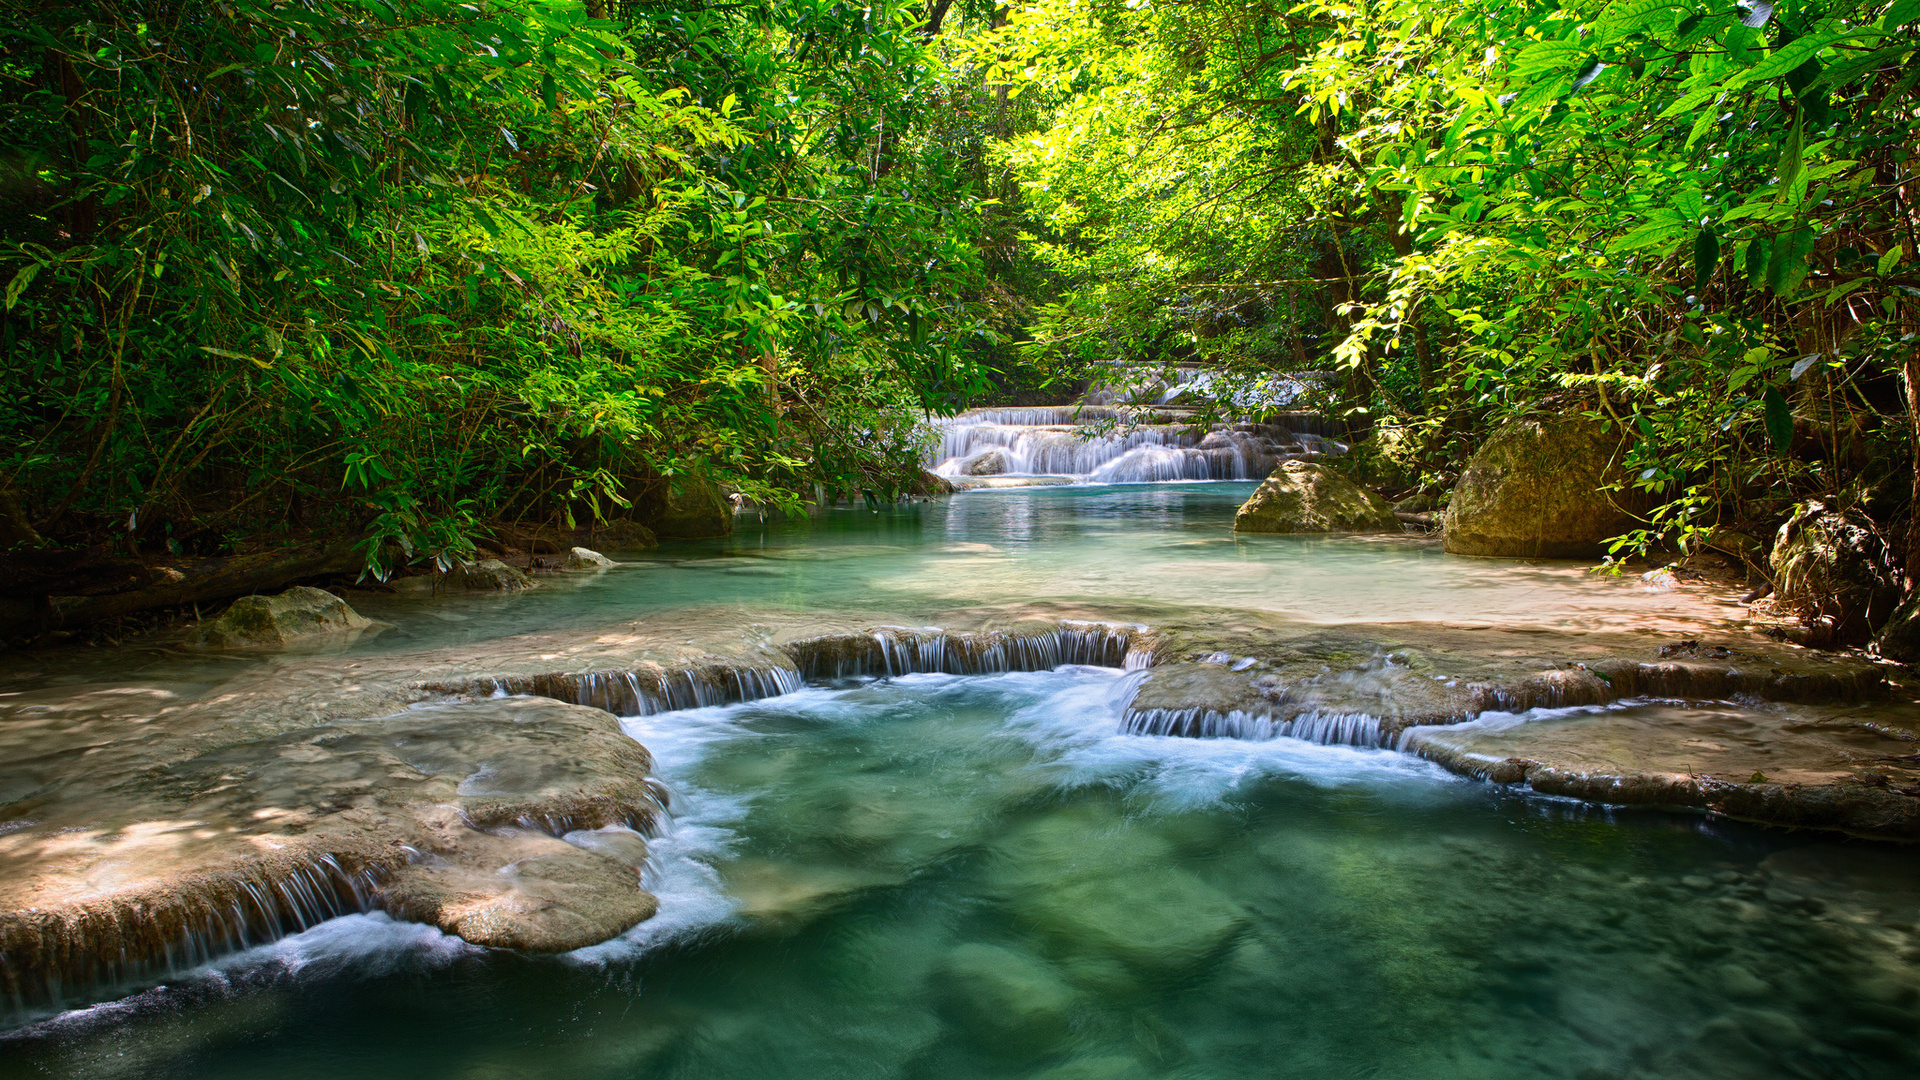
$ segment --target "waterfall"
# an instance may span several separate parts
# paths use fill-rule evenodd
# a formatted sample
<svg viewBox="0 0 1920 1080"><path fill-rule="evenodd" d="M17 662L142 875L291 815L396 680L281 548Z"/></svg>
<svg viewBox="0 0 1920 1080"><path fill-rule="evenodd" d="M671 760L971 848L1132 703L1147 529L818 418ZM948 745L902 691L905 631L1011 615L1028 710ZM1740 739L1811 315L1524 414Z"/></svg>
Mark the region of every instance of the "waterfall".
<svg viewBox="0 0 1920 1080"><path fill-rule="evenodd" d="M1202 708L1172 709L1127 710L1122 725L1128 734L1207 738L1223 738L1259 741L1288 737L1317 744L1380 748L1387 747L1378 718L1364 713L1336 713L1304 712L1288 718L1252 714L1238 710L1223 712Z"/></svg>
<svg viewBox="0 0 1920 1080"><path fill-rule="evenodd" d="M1207 368L1178 368L1173 383L1155 383L1128 398L1137 404L1114 405L1116 391L1095 387L1075 406L977 409L933 421L942 439L925 464L937 474L954 479L964 488L977 477L1050 477L1085 483L1122 483L1262 479L1283 459L1344 453L1346 446L1327 435L1335 426L1316 413L1281 413L1276 422L1236 423L1205 428L1153 407L1207 394L1219 377ZM1303 387L1299 382L1277 377L1261 390L1230 395L1234 405L1266 413L1293 400ZM1112 430L1092 431L1084 425L1113 421Z"/></svg>

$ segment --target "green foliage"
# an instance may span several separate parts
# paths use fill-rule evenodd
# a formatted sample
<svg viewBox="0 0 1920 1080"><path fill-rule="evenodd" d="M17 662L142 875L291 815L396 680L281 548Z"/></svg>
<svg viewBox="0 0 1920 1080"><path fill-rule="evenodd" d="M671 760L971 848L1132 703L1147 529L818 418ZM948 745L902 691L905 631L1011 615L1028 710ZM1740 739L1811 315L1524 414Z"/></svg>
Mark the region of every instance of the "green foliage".
<svg viewBox="0 0 1920 1080"><path fill-rule="evenodd" d="M1049 101L1051 124L1008 145L1005 157L1062 241L1044 252L1073 281L1036 336L1035 354L1226 364L1257 373L1327 367L1343 373L1339 404L1359 414L1396 415L1458 437L1510 414L1576 407L1611 417L1639 434L1628 464L1659 507L1628 544L1689 543L1719 527L1767 521L1805 493L1841 490L1866 460L1897 453L1909 421L1896 376L1912 360L1916 336L1910 204L1920 10L1909 4L1847 0L1739 13L1697 0L1498 4L1480 2L1136 3L1033 0L989 42L998 79Z"/></svg>
<svg viewBox="0 0 1920 1080"><path fill-rule="evenodd" d="M19 491L43 534L214 550L235 534L276 528L362 528L374 573L400 559L465 557L488 521L504 517L573 523L658 504L679 477L702 476L755 498L791 505L815 484L889 497L915 477L914 418L923 406L952 406L982 383L969 349L982 330L970 296L979 276L971 179L926 132L938 104L915 11L904 4L632 4L626 12L555 0L328 0L80 5L13 1L0 9L8 79L0 83L0 142L16 196L0 257L6 309L0 361L9 385L37 388L0 404L0 486Z"/></svg>

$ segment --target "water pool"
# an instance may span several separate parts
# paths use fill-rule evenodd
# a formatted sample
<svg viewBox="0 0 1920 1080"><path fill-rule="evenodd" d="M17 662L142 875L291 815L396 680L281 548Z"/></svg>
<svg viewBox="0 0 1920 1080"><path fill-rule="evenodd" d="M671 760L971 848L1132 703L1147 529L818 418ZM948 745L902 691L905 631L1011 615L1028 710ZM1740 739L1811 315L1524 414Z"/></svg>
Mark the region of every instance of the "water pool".
<svg viewBox="0 0 1920 1080"><path fill-rule="evenodd" d="M1610 812L1466 782L1391 750L1120 735L1114 706L1126 674L1072 666L1054 672L847 682L753 703L627 719L677 794L677 822L655 845L652 875L662 914L616 941L556 959L482 951L419 926L351 916L140 995L17 1030L0 1041L0 1075L73 1077L1070 1078L1407 1077L1908 1077L1920 1018L1920 864L1909 851L1653 812Z"/></svg>

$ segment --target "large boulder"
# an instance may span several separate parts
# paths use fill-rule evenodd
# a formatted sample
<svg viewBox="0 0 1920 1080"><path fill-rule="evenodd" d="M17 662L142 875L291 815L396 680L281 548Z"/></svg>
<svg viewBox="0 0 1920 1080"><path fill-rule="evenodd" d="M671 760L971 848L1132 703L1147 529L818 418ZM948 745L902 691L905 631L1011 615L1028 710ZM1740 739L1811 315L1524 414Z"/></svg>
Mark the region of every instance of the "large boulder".
<svg viewBox="0 0 1920 1080"><path fill-rule="evenodd" d="M1805 639L1808 644L1865 642L1894 615L1903 594L1892 550L1873 522L1857 509L1833 507L1820 500L1810 500L1780 528L1770 559L1776 589L1769 603L1774 611L1797 620L1806 630ZM1899 633L1887 642L1898 652Z"/></svg>
<svg viewBox="0 0 1920 1080"><path fill-rule="evenodd" d="M226 648L285 645L300 640L335 634L361 632L374 624L357 613L339 597L318 588L296 586L274 596L247 596L235 600L224 613L201 628L198 635L200 643L215 648Z"/></svg>
<svg viewBox="0 0 1920 1080"><path fill-rule="evenodd" d="M1348 532L1401 532L1401 528L1389 504L1376 495L1359 487L1335 469L1316 463L1292 460L1282 462L1237 512L1234 527L1237 532L1289 533Z"/></svg>
<svg viewBox="0 0 1920 1080"><path fill-rule="evenodd" d="M1472 457L1456 485L1444 517L1445 550L1453 554L1525 558L1594 558L1604 554L1604 541L1634 528L1639 501L1627 492L1602 490L1625 479L1618 466L1622 435L1580 415L1572 414L1545 420L1516 420L1499 427Z"/></svg>
<svg viewBox="0 0 1920 1080"><path fill-rule="evenodd" d="M729 535L733 528L733 507L723 491L716 485L702 478L687 476L669 482L669 488L657 508L652 525L653 533L662 538L694 539Z"/></svg>

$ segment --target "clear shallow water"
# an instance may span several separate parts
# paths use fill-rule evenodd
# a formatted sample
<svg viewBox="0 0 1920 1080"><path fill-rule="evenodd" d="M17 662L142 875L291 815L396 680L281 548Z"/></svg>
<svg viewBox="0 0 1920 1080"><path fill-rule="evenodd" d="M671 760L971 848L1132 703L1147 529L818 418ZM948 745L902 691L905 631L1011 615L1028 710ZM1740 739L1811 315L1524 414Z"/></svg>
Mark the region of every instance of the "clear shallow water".
<svg viewBox="0 0 1920 1080"><path fill-rule="evenodd" d="M1653 813L1607 813L1461 781L1390 750L1120 736L1113 708L1120 672L1072 667L1051 673L976 677L922 676L817 689L763 702L628 720L680 796L677 828L655 846L662 915L624 940L548 960L484 953L424 929L366 917L341 920L172 987L16 1033L0 1044L0 1075L84 1077L1052 1077L1907 1077L1918 1067L1912 1035L1920 1026L1920 865L1909 851Z"/></svg>
<svg viewBox="0 0 1920 1080"><path fill-rule="evenodd" d="M520 595L444 597L430 600L354 599L367 613L397 625L363 647L406 649L477 641L535 630L584 628L694 608L877 610L926 619L966 606L1044 601L1127 602L1262 609L1313 622L1444 620L1581 629L1634 629L1666 622L1695 626L1744 614L1727 591L1686 588L1662 593L1634 577L1593 574L1580 562L1526 563L1446 555L1432 540L1414 537L1234 535L1233 512L1254 490L1252 482L1087 486L978 492L878 509L837 508L813 518L763 524L744 516L735 535L718 541L670 542L653 551L621 556L632 564L599 576L549 576L544 588Z"/></svg>

